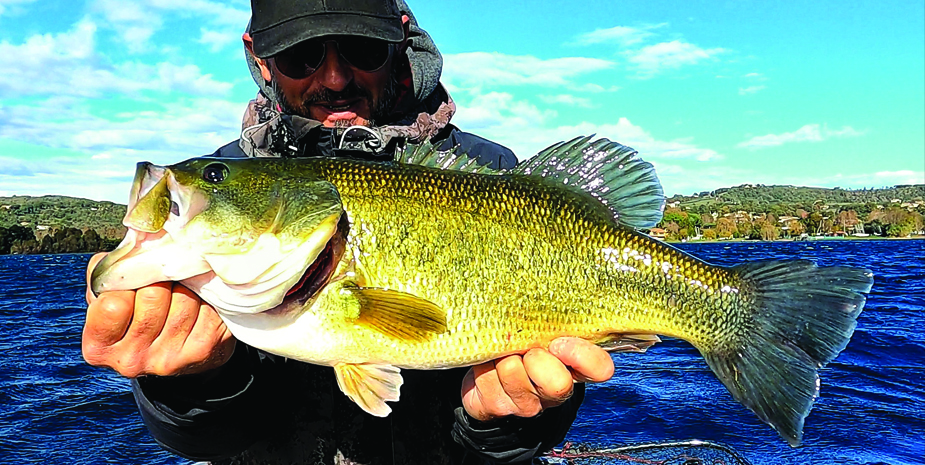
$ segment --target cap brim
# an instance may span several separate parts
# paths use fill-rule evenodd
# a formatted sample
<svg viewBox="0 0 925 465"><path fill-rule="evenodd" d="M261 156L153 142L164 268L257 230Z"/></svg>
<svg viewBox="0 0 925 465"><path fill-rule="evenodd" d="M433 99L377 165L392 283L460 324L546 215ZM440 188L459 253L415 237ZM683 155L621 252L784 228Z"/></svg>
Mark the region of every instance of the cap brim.
<svg viewBox="0 0 925 465"><path fill-rule="evenodd" d="M263 58L270 57L305 40L328 35L352 35L384 40L390 42L399 42L404 39L404 33L401 21L394 18L387 18L338 13L334 14L317 14L293 19L270 27L261 31L251 31L255 56Z"/></svg>

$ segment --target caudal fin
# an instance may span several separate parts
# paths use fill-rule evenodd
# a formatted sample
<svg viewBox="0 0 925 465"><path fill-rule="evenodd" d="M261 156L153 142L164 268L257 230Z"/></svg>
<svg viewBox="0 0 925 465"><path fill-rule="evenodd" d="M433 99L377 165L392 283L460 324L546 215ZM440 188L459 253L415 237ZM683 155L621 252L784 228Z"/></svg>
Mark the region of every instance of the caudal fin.
<svg viewBox="0 0 925 465"><path fill-rule="evenodd" d="M744 281L740 291L748 308L743 331L727 344L721 344L716 348L700 348L708 364L737 400L749 408L770 425L794 447L801 443L803 423L819 390L818 369L836 357L847 344L866 299L863 293L869 292L873 282L873 275L869 270L845 267L818 267L809 260L752 262L731 268Z"/></svg>

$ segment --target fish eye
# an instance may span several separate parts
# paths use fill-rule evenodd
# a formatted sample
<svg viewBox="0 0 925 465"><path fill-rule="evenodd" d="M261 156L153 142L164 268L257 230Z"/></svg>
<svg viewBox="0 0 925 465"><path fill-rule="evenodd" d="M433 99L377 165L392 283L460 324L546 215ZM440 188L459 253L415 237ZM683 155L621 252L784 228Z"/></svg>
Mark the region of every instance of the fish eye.
<svg viewBox="0 0 925 465"><path fill-rule="evenodd" d="M225 180L228 174L228 168L224 164L218 163L213 163L206 166L203 170L202 178L209 183L219 183Z"/></svg>

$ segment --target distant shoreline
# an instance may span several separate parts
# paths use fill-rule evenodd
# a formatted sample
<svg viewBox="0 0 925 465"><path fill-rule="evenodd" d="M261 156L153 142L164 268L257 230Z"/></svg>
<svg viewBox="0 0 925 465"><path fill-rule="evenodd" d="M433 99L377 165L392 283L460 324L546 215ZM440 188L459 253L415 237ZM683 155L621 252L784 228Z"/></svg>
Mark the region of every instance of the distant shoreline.
<svg viewBox="0 0 925 465"><path fill-rule="evenodd" d="M805 242L809 243L818 242L845 241L858 241L881 240L891 241L900 240L925 240L925 236L917 236L906 237L886 237L882 236L860 237L853 236L849 237L833 237L815 238L806 240L784 239L777 239L768 241L764 240L748 239L728 239L706 240L701 239L695 240L664 240L662 241L671 244L684 243L741 243L750 242L754 243L771 242Z"/></svg>

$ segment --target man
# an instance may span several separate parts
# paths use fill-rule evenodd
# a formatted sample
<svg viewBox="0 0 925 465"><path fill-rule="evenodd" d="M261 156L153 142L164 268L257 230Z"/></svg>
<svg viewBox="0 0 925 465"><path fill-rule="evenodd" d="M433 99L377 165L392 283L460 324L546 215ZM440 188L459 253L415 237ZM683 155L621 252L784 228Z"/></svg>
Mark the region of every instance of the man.
<svg viewBox="0 0 925 465"><path fill-rule="evenodd" d="M387 419L367 415L338 391L332 369L285 360L236 342L212 308L178 283L161 283L137 290L88 295L89 307L83 335L83 352L88 363L110 367L133 380L133 390L147 428L165 448L188 458L223 463L308 463L369 464L392 463L522 463L560 442L571 425L584 393L583 386L572 381L604 381L612 376L613 364L606 352L585 341L565 338L554 341L547 350L536 349L467 369L436 371L403 371L402 399ZM431 39L417 25L406 4L392 0L338 0L312 1L252 0L252 23L244 38L249 65L261 91L248 107L240 140L216 150L215 156L350 156L388 160L400 143L428 139L445 147L460 146L479 161L510 168L517 161L508 149L452 127L448 122L455 108L439 81L441 59Z"/></svg>

